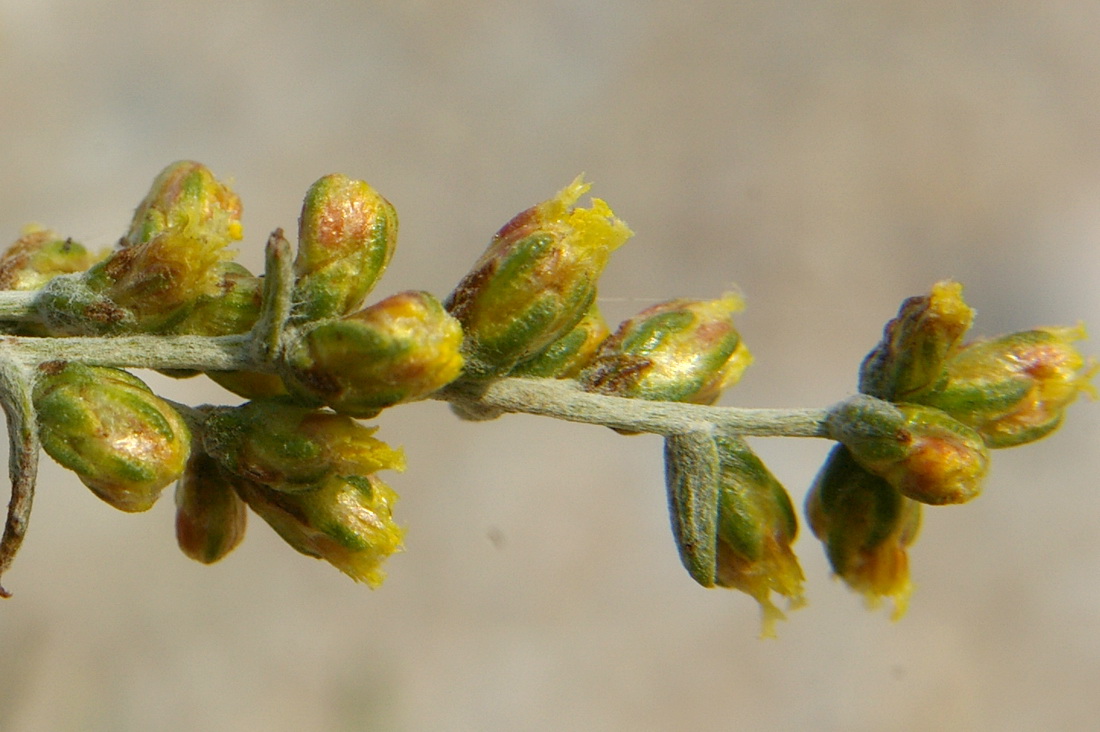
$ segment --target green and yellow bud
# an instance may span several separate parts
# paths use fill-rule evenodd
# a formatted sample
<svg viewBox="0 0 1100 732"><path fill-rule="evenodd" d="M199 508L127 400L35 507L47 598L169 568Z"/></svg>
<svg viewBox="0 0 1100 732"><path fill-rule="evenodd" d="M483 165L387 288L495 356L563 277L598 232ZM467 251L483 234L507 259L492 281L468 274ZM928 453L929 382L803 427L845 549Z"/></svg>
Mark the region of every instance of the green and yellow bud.
<svg viewBox="0 0 1100 732"><path fill-rule="evenodd" d="M871 608L877 607L883 597L893 600L895 621L904 614L912 588L909 572L907 549L916 538L921 518L921 504L902 495L886 481L862 468L843 445L835 445L807 495L805 510L812 532L823 543L834 572L851 588L864 596Z"/></svg>
<svg viewBox="0 0 1100 732"><path fill-rule="evenodd" d="M428 293L411 291L400 293L344 318L323 322L305 330L286 350L280 374L296 396L356 417L372 417L386 407L423 398L455 380L462 371L462 331L458 321L446 312L438 300Z"/></svg>
<svg viewBox="0 0 1100 732"><path fill-rule="evenodd" d="M673 533L685 568L704 587L720 586L737 589L753 597L761 606L762 636L773 637L775 622L785 616L771 600L772 591L786 597L791 608L801 607L803 574L791 547L797 535L797 519L787 492L741 438L716 435L708 429L668 435L665 441L666 480Z"/></svg>
<svg viewBox="0 0 1100 732"><path fill-rule="evenodd" d="M303 554L325 560L358 582L364 582L373 588L379 586L385 577L380 565L388 556L401 549L403 530L392 520L392 510L398 496L389 486L375 476L340 476L332 475L316 489L301 493L285 493L245 480L236 489L251 508L296 550Z"/></svg>
<svg viewBox="0 0 1100 732"><path fill-rule="evenodd" d="M879 398L897 402L914 401L917 394L935 388L941 379L944 363L958 350L960 342L972 323L974 311L962 300L962 284L946 281L936 284L929 295L910 298L903 303L897 316L885 327L882 341L870 352L861 365L859 392Z"/></svg>
<svg viewBox="0 0 1100 732"><path fill-rule="evenodd" d="M203 448L227 472L242 479L254 481L280 492L306 492L315 490L333 475L365 475L384 469L404 470L404 453L371 436L378 430L363 426L350 417L293 405L280 399L250 401L242 406L213 409L204 421Z"/></svg>
<svg viewBox="0 0 1100 732"><path fill-rule="evenodd" d="M831 436L846 446L855 460L866 470L884 479L905 496L920 502L935 505L963 503L977 496L989 466L989 455L982 437L976 432L939 409L915 404L891 404L867 397L849 399L833 411L830 421Z"/></svg>
<svg viewBox="0 0 1100 732"><path fill-rule="evenodd" d="M147 242L169 230L184 232L193 238L224 240L223 245L242 238L241 212L242 208L240 199L228 186L218 181L208 167L193 161L178 161L167 166L155 179L148 193L135 211L130 228L122 242L123 246L131 246Z"/></svg>
<svg viewBox="0 0 1100 732"><path fill-rule="evenodd" d="M592 199L591 209L574 208L576 202L590 187L580 176L553 198L521 212L497 232L483 255L447 299L446 308L461 322L465 337L466 373L478 378L508 373L516 364L535 355L573 329L593 304L598 281L612 252L633 234L601 199Z"/></svg>
<svg viewBox="0 0 1100 732"><path fill-rule="evenodd" d="M123 511L136 512L150 509L163 489L183 473L190 451L190 431L180 415L167 403L158 397L139 379L118 369L63 362L48 362L40 367L33 394L43 448L56 462L73 471L100 498Z"/></svg>
<svg viewBox="0 0 1100 732"><path fill-rule="evenodd" d="M937 389L920 397L919 402L941 409L978 432L989 447L999 448L1015 446L1036 440L1049 434L1061 424L1066 408L1083 392L1096 396L1090 380L1097 370L1072 344L1085 336L1084 327L1041 328L968 344L946 363L945 379Z"/></svg>
<svg viewBox="0 0 1100 732"><path fill-rule="evenodd" d="M597 306L594 302L589 310L578 324L571 330L538 353L521 362L510 372L510 376L542 378L557 378L561 379L574 378L592 361L600 345L610 334L609 329Z"/></svg>
<svg viewBox="0 0 1100 732"><path fill-rule="evenodd" d="M394 207L368 184L339 174L324 176L312 185L307 193L300 218L298 252L294 264L296 279L295 301L297 305L295 316L303 320L339 317L359 309L390 261L396 244L398 220Z"/></svg>
<svg viewBox="0 0 1100 732"><path fill-rule="evenodd" d="M57 275L83 272L93 265L97 258L82 245L68 238L61 237L54 232L37 226L28 226L22 231L22 236L0 255L0 290L36 290Z"/></svg>
<svg viewBox="0 0 1100 732"><path fill-rule="evenodd" d="M712 404L719 398L723 389L737 382L753 359L733 324L733 314L741 310L744 304L737 295L729 294L712 301L674 300L653 306L621 324L615 334L603 341L593 361L580 377L582 385L589 391L632 398Z"/></svg>
<svg viewBox="0 0 1100 732"><path fill-rule="evenodd" d="M245 504L235 491L231 482L232 478L219 469L217 462L203 451L197 450L192 454L185 471L176 487L175 498L177 510L175 527L178 545L187 556L201 563L210 564L218 561L229 553L243 540L247 521Z"/></svg>
<svg viewBox="0 0 1100 732"><path fill-rule="evenodd" d="M804 576L791 547L797 535L797 518L789 496L785 489L743 440L731 437L718 437L717 442L720 465L720 486L718 503L716 584L737 589L750 595L760 604L762 617L762 637L774 637L774 623L785 616L771 600L771 592L787 597L791 609L804 605L802 586Z"/></svg>
<svg viewBox="0 0 1100 732"><path fill-rule="evenodd" d="M239 199L202 166L195 163L179 163L163 172L138 210L129 234L115 251L82 274L54 278L42 290L36 302L37 311L52 333L62 335L106 335L120 333L169 333L202 297L217 297L224 280L219 265L229 257L225 246L241 237Z"/></svg>

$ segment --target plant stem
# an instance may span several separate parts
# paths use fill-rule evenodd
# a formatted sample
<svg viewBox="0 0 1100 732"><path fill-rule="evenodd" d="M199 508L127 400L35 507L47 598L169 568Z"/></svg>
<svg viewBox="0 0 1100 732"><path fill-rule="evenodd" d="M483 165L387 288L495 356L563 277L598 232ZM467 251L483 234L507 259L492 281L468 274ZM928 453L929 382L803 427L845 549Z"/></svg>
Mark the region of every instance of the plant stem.
<svg viewBox="0 0 1100 732"><path fill-rule="evenodd" d="M53 360L77 361L90 365L126 368L222 370L264 370L264 364L250 356L250 336L245 334L219 337L189 336L159 336L147 335L104 337L79 336L73 337L36 337L6 336L0 337L0 347L7 356L27 366L33 366Z"/></svg>
<svg viewBox="0 0 1100 732"><path fill-rule="evenodd" d="M0 352L0 404L6 415L9 440L9 473L11 481L11 496L0 546L0 578L10 566L23 541L27 529L33 501L39 454L39 437L31 391L31 380L26 368L9 357L6 353ZM0 586L0 597L9 597L10 593Z"/></svg>
<svg viewBox="0 0 1100 732"><path fill-rule="evenodd" d="M34 307L34 301L38 294L37 290L31 291L0 290L0 322L21 322L37 320L37 312Z"/></svg>
<svg viewBox="0 0 1100 732"><path fill-rule="evenodd" d="M707 423L723 433L752 436L830 437L827 424L831 409L758 409L708 406L680 403L648 401L583 392L574 382L551 379L503 378L485 382L459 381L434 394L432 398L450 402L464 411L494 415L501 412L535 414L575 422L602 425L620 430L645 432L666 435L687 433Z"/></svg>

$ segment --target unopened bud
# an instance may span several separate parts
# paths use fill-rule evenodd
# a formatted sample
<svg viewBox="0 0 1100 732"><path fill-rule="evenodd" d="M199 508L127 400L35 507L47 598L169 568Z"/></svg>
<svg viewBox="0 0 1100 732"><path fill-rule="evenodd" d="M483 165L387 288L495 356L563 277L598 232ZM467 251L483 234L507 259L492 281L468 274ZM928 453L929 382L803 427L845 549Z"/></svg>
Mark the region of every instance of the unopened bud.
<svg viewBox="0 0 1100 732"><path fill-rule="evenodd" d="M643 399L712 404L717 400L723 389L737 382L753 359L733 324L732 316L742 308L742 301L736 295L729 294L720 299L708 301L674 300L648 308L622 324L615 333L601 344L593 361L580 377L585 390L606 394Z"/></svg>
<svg viewBox="0 0 1100 732"><path fill-rule="evenodd" d="M225 247L240 236L239 199L204 168L191 162L171 167L155 181L153 189L135 215L135 223L120 247L81 275L56 276L42 290L35 303L38 314L53 334L102 335L125 332L167 333L184 318L199 298L217 295L223 279L218 267L228 256Z"/></svg>
<svg viewBox="0 0 1100 732"><path fill-rule="evenodd" d="M300 218L298 251L294 266L297 281L295 295L297 317L306 320L343 316L360 308L389 263L396 245L398 219L394 207L368 184L334 173L320 179L308 190Z"/></svg>
<svg viewBox="0 0 1100 732"><path fill-rule="evenodd" d="M190 431L179 414L138 379L126 372L112 368L87 366L79 363L50 362L42 365L34 390L34 403L38 414L43 448L55 461L74 472L100 498L123 511L135 512L149 510L165 487L177 479L183 471L190 452Z"/></svg>
<svg viewBox="0 0 1100 732"><path fill-rule="evenodd" d="M823 543L834 572L850 587L863 595L871 607L877 607L882 598L890 598L894 605L894 620L904 615L912 588L909 573L907 547L915 540L920 524L921 504L902 495L883 479L868 472L857 463L844 445L836 445L815 480L806 498L806 513L812 532Z"/></svg>
<svg viewBox="0 0 1100 732"><path fill-rule="evenodd" d="M247 519L245 504L232 487L229 476L220 470L216 461L204 452L197 451L192 454L185 471L176 487L176 533L178 545L188 557L205 564L214 563L228 554L243 540Z"/></svg>
<svg viewBox="0 0 1100 732"><path fill-rule="evenodd" d="M883 478L904 495L920 502L935 505L961 503L978 496L989 465L988 451L980 435L943 411L922 405L908 404L893 405L868 397L855 397L834 410L830 422L831 435L849 449L853 458L866 470Z"/></svg>
<svg viewBox="0 0 1100 732"><path fill-rule="evenodd" d="M242 208L240 199L228 186L218 181L207 167L194 161L178 161L167 166L155 179L148 193L135 211L130 228L123 241L125 247L146 242L168 230L184 231L197 238L216 238L228 243L242 238L241 214Z"/></svg>
<svg viewBox="0 0 1100 732"><path fill-rule="evenodd" d="M573 208L573 204L591 187L580 176L553 198L521 212L496 233L485 252L448 298L446 308L461 322L465 335L466 373L479 378L507 373L519 362L532 356L573 329L595 300L597 281L605 267L611 252L624 243L632 233L601 199L593 199L591 209Z"/></svg>
<svg viewBox="0 0 1100 732"><path fill-rule="evenodd" d="M721 470L717 528L718 532L716 584L744 591L760 603L762 618L761 636L774 637L774 623L785 616L771 601L771 592L787 597L792 609L804 604L802 593L803 574L791 547L797 535L797 519L789 496L784 488L742 439L720 436L717 441Z"/></svg>
<svg viewBox="0 0 1100 732"><path fill-rule="evenodd" d="M673 531L683 564L695 580L706 587L716 585L737 589L753 597L761 607L762 637L774 636L774 623L785 615L771 600L771 592L787 597L791 608L802 606L802 572L791 546L797 535L797 518L786 490L741 438L714 435L709 429L666 436L665 446L666 478Z"/></svg>
<svg viewBox="0 0 1100 732"><path fill-rule="evenodd" d="M538 353L520 363L510 372L510 376L553 378L563 379L576 377L593 359L600 345L609 336L609 329L595 302L579 323L571 330Z"/></svg>
<svg viewBox="0 0 1100 732"><path fill-rule="evenodd" d="M315 490L331 475L365 475L383 469L404 470L404 453L371 436L378 430L362 426L350 417L292 405L280 399L250 401L242 406L214 410L204 422L203 447L224 470L241 478L254 481L281 492L303 492Z"/></svg>
<svg viewBox="0 0 1100 732"><path fill-rule="evenodd" d="M1071 343L1085 337L1084 328L1079 326L1075 328L1041 328L968 344L948 361L945 368L946 379L938 389L920 398L921 402L945 411L961 422L975 429L991 448L1011 447L1036 440L1049 434L1061 424L1066 409L1082 391L1096 395L1089 381L1098 368L1086 360Z"/></svg>
<svg viewBox="0 0 1100 732"><path fill-rule="evenodd" d="M287 348L281 375L293 393L305 399L326 405L341 413L359 417L372 417L384 408L400 403L422 399L460 376L463 363L461 352L462 332L457 320L448 314L434 297L425 292L403 292L341 319L326 321L306 330Z"/></svg>
<svg viewBox="0 0 1100 732"><path fill-rule="evenodd" d="M891 401L912 401L915 394L935 387L941 378L944 363L958 348L973 319L973 310L962 300L962 285L947 281L936 284L929 295L909 298L902 305L897 316L885 327L882 341L870 352L861 365L859 392Z"/></svg>
<svg viewBox="0 0 1100 732"><path fill-rule="evenodd" d="M340 476L332 475L314 490L300 493L285 493L248 481L237 486L238 492L251 508L296 550L303 554L325 560L358 582L364 582L373 588L379 586L385 577L380 565L388 556L401 549L402 531L392 520L392 510L398 496L389 486L375 476Z"/></svg>
<svg viewBox="0 0 1100 732"><path fill-rule="evenodd" d="M97 259L82 245L68 238L59 237L54 231L32 226L25 229L22 236L0 255L0 290L37 290L55 276L86 271Z"/></svg>

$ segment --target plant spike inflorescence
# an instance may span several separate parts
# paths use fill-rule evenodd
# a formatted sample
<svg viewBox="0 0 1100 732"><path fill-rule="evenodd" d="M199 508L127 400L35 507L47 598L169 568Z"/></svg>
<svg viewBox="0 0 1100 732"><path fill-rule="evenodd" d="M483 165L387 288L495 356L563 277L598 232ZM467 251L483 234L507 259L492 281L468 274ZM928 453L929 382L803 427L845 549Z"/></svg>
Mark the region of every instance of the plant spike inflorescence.
<svg viewBox="0 0 1100 732"><path fill-rule="evenodd" d="M597 283L612 253L633 234L602 200L575 207L590 186L579 177L554 197L518 214L495 234L485 252L444 302L423 291L404 292L367 304L395 249L398 221L393 206L365 182L327 175L310 187L300 216L296 257L281 230L271 234L262 277L232 260L227 246L242 238L240 199L204 166L184 160L166 167L136 210L130 228L113 251L100 255L42 228L30 228L0 258L0 402L8 418L12 496L0 549L0 575L9 568L27 528L40 446L109 504L128 512L145 511L175 483L177 541L186 555L205 564L220 560L242 540L249 507L299 552L326 560L355 580L378 586L385 558L401 548L402 531L392 517L396 494L376 473L405 467L405 457L356 421L401 403L427 399L448 400L458 416L475 421L520 411L663 436L672 530L683 564L699 585L738 588L760 602L765 636L782 615L771 594L802 605L802 573L792 549L799 524L789 494L742 438L746 436L816 436L838 442L808 491L805 512L837 575L872 604L889 597L900 616L910 593L906 548L915 539L923 505L957 504L977 496L989 466L989 449L1021 445L1052 433L1097 368L1073 347L1083 328L1045 328L964 343L973 315L955 282L938 283L929 295L906 300L860 368L859 395L826 409L770 410L711 406L753 361L732 320L743 304L735 294L708 301L676 299L648 308L611 331L597 307ZM180 378L203 373L248 401L240 406L185 406L160 398L126 368L152 368Z"/></svg>

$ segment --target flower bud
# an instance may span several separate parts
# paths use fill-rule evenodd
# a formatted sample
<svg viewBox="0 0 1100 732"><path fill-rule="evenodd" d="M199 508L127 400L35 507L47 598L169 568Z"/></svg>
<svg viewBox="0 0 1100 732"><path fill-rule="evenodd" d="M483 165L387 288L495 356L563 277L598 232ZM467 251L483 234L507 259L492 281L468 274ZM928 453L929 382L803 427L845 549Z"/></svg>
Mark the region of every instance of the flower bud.
<svg viewBox="0 0 1100 732"><path fill-rule="evenodd" d="M465 337L466 373L477 378L505 374L521 361L532 356L573 329L595 301L597 281L611 253L633 234L601 199L592 199L591 209L577 209L572 206L590 187L580 176L553 198L521 212L496 233L485 252L448 298L445 307L461 322Z"/></svg>
<svg viewBox="0 0 1100 732"><path fill-rule="evenodd" d="M299 243L294 268L297 279L295 298L298 308L295 315L304 320L338 317L359 309L390 262L396 243L399 222L394 207L365 182L350 179L342 175L334 174L323 177L312 185L306 196L299 223Z"/></svg>
<svg viewBox="0 0 1100 732"><path fill-rule="evenodd" d="M460 375L463 361L461 354L462 332L458 322L446 312L438 301L428 293L411 291L398 294L340 320L325 321L306 330L286 349L281 376L295 395L328 406L341 413L359 417L372 417L382 409L399 403L421 399L448 384Z"/></svg>
<svg viewBox="0 0 1100 732"><path fill-rule="evenodd" d="M228 554L243 540L247 519L245 504L232 487L229 476L220 471L216 461L201 450L193 453L181 478L176 487L176 533L178 545L188 557L205 564L214 563Z"/></svg>
<svg viewBox="0 0 1100 732"><path fill-rule="evenodd" d="M933 288L930 295L910 298L903 303L897 317L890 321L885 328L882 341L870 352L861 365L859 389L861 393L892 401L914 401L914 395L935 387L941 378L944 362L958 349L961 339L969 328L973 318L973 311L962 299L962 286L954 282L939 282Z"/></svg>
<svg viewBox="0 0 1100 732"><path fill-rule="evenodd" d="M281 492L300 492L316 490L330 475L365 475L383 469L404 470L404 453L372 437L377 428L364 427L349 417L292 405L281 399L251 401L239 407L214 409L204 422L203 447L224 470L243 479L254 481Z"/></svg>
<svg viewBox="0 0 1100 732"><path fill-rule="evenodd" d="M946 380L936 390L921 397L920 402L948 412L954 418L976 430L991 448L1015 446L1036 440L1052 432L1061 424L1066 407L1083 391L1096 395L1089 381L1097 367L1089 363L1071 343L1085 337L1084 328L1079 326L1075 328L1041 328L968 344L947 362L945 369Z"/></svg>
<svg viewBox="0 0 1100 732"><path fill-rule="evenodd" d="M148 193L135 211L130 228L123 240L123 246L142 244L169 230L186 231L194 238L215 238L227 242L242 239L241 213L242 208L240 199L229 187L217 181L212 172L202 164L191 161L178 161L167 166L155 179Z"/></svg>
<svg viewBox="0 0 1100 732"><path fill-rule="evenodd" d="M673 531L683 564L695 580L705 587L716 585L737 589L751 595L761 606L762 636L774 637L774 623L785 616L770 599L773 591L788 598L792 608L803 604L802 590L803 575L791 547L797 533L797 520L788 493L742 439L715 435L709 429L666 436L665 446L666 478Z"/></svg>
<svg viewBox="0 0 1100 732"><path fill-rule="evenodd" d="M384 575L380 565L387 557L400 549L403 531L393 521L391 512L398 495L376 476L340 476L332 475L314 490L298 493L287 493L274 490L250 481L243 481L236 489L251 508L295 549L303 554L325 560L358 582L364 582L373 588L383 583Z"/></svg>
<svg viewBox="0 0 1100 732"><path fill-rule="evenodd" d="M605 320L594 302L589 310L578 324L570 331L533 356L521 362L510 372L510 376L553 378L563 379L576 377L593 359L600 345L610 334Z"/></svg>
<svg viewBox="0 0 1100 732"><path fill-rule="evenodd" d="M858 397L849 400L834 410L830 420L830 428L833 438L845 445L857 463L870 472L883 478L904 495L920 502L935 505L963 503L977 496L989 465L989 454L980 435L941 410L914 404L891 404L867 397Z"/></svg>
<svg viewBox="0 0 1100 732"><path fill-rule="evenodd" d="M24 228L23 235L0 256L0 290L34 290L40 288L56 275L81 272L89 268L96 259L84 246L68 238L62 238L52 231L36 226Z"/></svg>
<svg viewBox="0 0 1100 732"><path fill-rule="evenodd" d="M39 314L51 332L60 335L106 335L120 333L167 333L184 318L201 297L218 295L223 280L219 266L228 256L224 247L241 236L239 199L201 165L181 162L163 172L135 215L131 231L117 250L82 274L54 278L42 290L35 303Z"/></svg>
<svg viewBox="0 0 1100 732"><path fill-rule="evenodd" d="M56 462L73 471L99 497L122 511L135 512L147 510L153 505L163 488L177 479L183 471L190 452L190 431L180 415L136 377L118 369L63 362L48 362L40 368L33 395L43 447Z"/></svg>
<svg viewBox="0 0 1100 732"><path fill-rule="evenodd" d="M743 303L736 295L729 294L720 299L708 301L674 300L653 306L621 324L616 333L602 343L593 361L580 377L583 387L589 391L633 398L711 404L717 400L724 388L737 382L753 359L733 325L732 316L742 308Z"/></svg>
<svg viewBox="0 0 1100 732"><path fill-rule="evenodd" d="M742 439L720 436L717 440L720 462L720 488L718 506L716 583L721 586L734 588L749 594L760 604L762 617L762 637L773 637L775 621L785 616L770 600L772 591L787 598L792 609L804 604L802 593L803 574L791 547L797 535L797 519L789 496L784 488Z"/></svg>
<svg viewBox="0 0 1100 732"><path fill-rule="evenodd" d="M893 599L895 620L904 615L911 589L906 549L915 540L920 524L921 504L905 497L883 479L868 472L859 465L843 445L836 445L815 480L806 498L806 513L812 532L824 545L833 570L849 587L865 596L869 606L876 607L882 598Z"/></svg>

